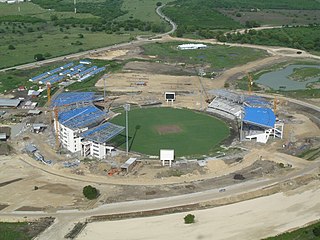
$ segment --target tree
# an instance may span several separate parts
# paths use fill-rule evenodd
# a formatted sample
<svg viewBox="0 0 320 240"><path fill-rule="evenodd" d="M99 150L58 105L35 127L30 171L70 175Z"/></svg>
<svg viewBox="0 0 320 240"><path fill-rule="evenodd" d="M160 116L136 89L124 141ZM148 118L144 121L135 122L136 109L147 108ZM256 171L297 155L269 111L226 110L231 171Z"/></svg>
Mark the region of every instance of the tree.
<svg viewBox="0 0 320 240"><path fill-rule="evenodd" d="M189 214L185 216L184 219L185 224L190 224L195 222L195 216L193 214Z"/></svg>
<svg viewBox="0 0 320 240"><path fill-rule="evenodd" d="M51 21L57 21L58 19L59 18L55 15L51 15L50 17Z"/></svg>
<svg viewBox="0 0 320 240"><path fill-rule="evenodd" d="M84 35L80 33L78 35L79 38L84 38Z"/></svg>
<svg viewBox="0 0 320 240"><path fill-rule="evenodd" d="M156 5L158 7L162 5L162 3L161 2L157 2Z"/></svg>
<svg viewBox="0 0 320 240"><path fill-rule="evenodd" d="M40 61L45 60L45 56L44 58L43 54L38 53L40 54L36 54L35 53L34 58L36 61Z"/></svg>
<svg viewBox="0 0 320 240"><path fill-rule="evenodd" d="M96 188L91 186L92 185L88 185L83 188L83 193L86 198L90 200L95 199L99 196L99 192Z"/></svg>
<svg viewBox="0 0 320 240"><path fill-rule="evenodd" d="M234 177L235 180L243 180L246 178L241 174L235 174Z"/></svg>
<svg viewBox="0 0 320 240"><path fill-rule="evenodd" d="M312 230L314 235L317 237L319 237L320 235L320 227L318 226L316 227Z"/></svg>
<svg viewBox="0 0 320 240"><path fill-rule="evenodd" d="M13 45L9 45L8 48L10 50L15 50L16 49Z"/></svg>

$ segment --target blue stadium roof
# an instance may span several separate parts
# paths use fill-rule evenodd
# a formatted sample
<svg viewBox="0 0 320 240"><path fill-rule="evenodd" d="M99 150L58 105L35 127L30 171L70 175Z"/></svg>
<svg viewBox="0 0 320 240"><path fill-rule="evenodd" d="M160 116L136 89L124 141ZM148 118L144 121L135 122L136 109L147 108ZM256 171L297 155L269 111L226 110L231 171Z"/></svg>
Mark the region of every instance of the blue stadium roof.
<svg viewBox="0 0 320 240"><path fill-rule="evenodd" d="M67 110L59 112L58 117L59 122L63 125L71 129L79 129L88 127L96 125L103 121L108 115L107 114L96 107L92 105L88 106L87 106L76 108L67 109Z"/></svg>
<svg viewBox="0 0 320 240"><path fill-rule="evenodd" d="M80 136L84 137L85 139L93 141L99 143L104 143L108 141L116 136L122 132L125 128L121 126L116 125L109 122L107 122L98 126L88 130L80 134Z"/></svg>
<svg viewBox="0 0 320 240"><path fill-rule="evenodd" d="M248 107L247 107L244 107L244 114L243 122L255 125L262 127L273 128L276 120L276 117L273 111L269 108Z"/></svg>
<svg viewBox="0 0 320 240"><path fill-rule="evenodd" d="M65 92L60 94L52 100L52 106L57 106L57 107L65 105L69 105L81 102L91 102L101 100L102 96L98 95L95 94L97 93L91 92Z"/></svg>

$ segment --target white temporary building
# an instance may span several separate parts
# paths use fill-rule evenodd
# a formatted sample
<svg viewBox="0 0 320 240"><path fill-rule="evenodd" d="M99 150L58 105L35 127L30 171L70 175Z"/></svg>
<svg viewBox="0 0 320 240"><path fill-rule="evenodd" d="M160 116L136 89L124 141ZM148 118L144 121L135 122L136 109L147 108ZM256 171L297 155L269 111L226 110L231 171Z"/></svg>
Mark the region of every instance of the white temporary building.
<svg viewBox="0 0 320 240"><path fill-rule="evenodd" d="M207 45L203 44L181 44L183 45L178 45L177 49L178 48L180 50L187 50L202 49L207 48Z"/></svg>

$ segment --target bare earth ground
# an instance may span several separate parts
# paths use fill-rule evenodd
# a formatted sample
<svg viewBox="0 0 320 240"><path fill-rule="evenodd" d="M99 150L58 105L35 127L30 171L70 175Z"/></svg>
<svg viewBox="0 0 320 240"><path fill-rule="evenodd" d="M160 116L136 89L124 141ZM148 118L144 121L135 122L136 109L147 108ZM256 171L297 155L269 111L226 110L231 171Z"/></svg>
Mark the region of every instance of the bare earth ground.
<svg viewBox="0 0 320 240"><path fill-rule="evenodd" d="M95 163L82 163L78 169L63 169L61 162L65 160L65 155L57 155L48 144L46 134L26 134L38 147L46 158L57 162L54 166L45 166L26 155L18 155L11 158L5 158L0 161L0 168L3 173L0 177L0 182L4 182L19 178L23 180L2 187L3 195L0 204L9 205L4 211L17 209L23 207L36 207L51 211L58 209L81 208L89 204L82 198L81 189L88 182L105 183L98 188L109 194L102 195L99 202L135 199L142 193L135 188L117 187L111 184L135 185L158 186L165 184L177 184L224 176L251 166L259 159L291 164L297 168L303 167L306 163L301 159L276 151L284 144L296 139L320 135L319 128L305 116L301 114L292 113L295 120L285 125L285 139L261 146L249 142L248 148L256 147L251 151L239 162L229 164L221 160L208 161L206 168L189 168L180 177L170 176L171 169L161 168L159 163L146 159L145 163L138 165L134 171L124 177L120 176L108 177L105 170L110 169L111 165L105 162ZM164 104L164 91L173 91L177 92L177 100L172 105L176 107L188 107L194 109L202 109L206 106L204 94L198 77L188 75L188 71L193 72L192 68L182 67L177 64L170 65L159 63L131 62L124 67L124 72L110 75L107 81L107 90L120 97L114 102L118 103L127 101L139 104L146 104L159 101ZM273 56L230 69L213 79L203 78L202 83L206 89L221 88L227 80L236 79L239 75L245 75L247 71L251 71L283 61L288 59L283 56ZM139 56L141 51L136 47L123 50L109 51L96 57L109 58L119 57L123 58ZM159 187L156 189L147 187L144 192L144 197L148 198L167 193L167 189ZM25 142L18 138L14 145L19 152L24 147ZM11 189L17 185L18 191L11 195ZM98 87L104 87L101 79L97 84ZM118 160L122 163L128 158L124 157ZM89 208L102 203L97 202L90 205ZM179 76L167 75L174 72ZM34 190L35 185L40 189ZM24 201L19 200L24 196ZM145 85L139 83L144 81ZM159 178L158 176L168 176Z"/></svg>
<svg viewBox="0 0 320 240"><path fill-rule="evenodd" d="M36 161L25 154L19 154L25 143L22 139L16 139L13 144L18 151L16 155L0 158L0 184L12 180L23 179L0 187L1 193L0 205L5 207L0 212L18 212L30 210L54 212L60 209L89 209L111 202L156 198L189 193L224 186L235 183L232 173L239 171L249 179L261 177L273 178L307 166L309 163L299 158L283 153L277 152L284 144L311 136L316 137L320 135L320 129L307 116L292 111L293 120L285 126L286 133L284 140L272 141L267 146L253 143L243 143L242 147L251 149L241 160L230 163L220 160L209 161L206 167L201 169L197 167L188 169L179 177L170 176L172 169L160 167L159 163L145 158L129 175L108 177L107 172L111 165L105 162L93 163L81 163L78 169L64 169L61 163L65 159L65 155L57 155L48 144L46 139L48 132L42 135L28 134L46 158L56 161L55 166L46 166ZM312 186L313 192L306 187L299 190L309 190L304 193L291 192L289 197L279 194L234 205L213 209L195 212L198 222L194 225L184 225L182 221L184 214L180 214L144 219L129 220L114 222L99 223L90 224L80 239L110 239L132 239L132 235L140 239L188 239L209 239L240 239L255 239L259 236L275 233L309 222L320 217L314 210L320 191ZM190 76L191 70L175 65L151 63L132 62L126 65L123 72L110 75L107 81L107 90L119 98L115 100L115 104L126 102L141 104L160 102L164 105L164 92L174 90L177 94L177 101L173 102L173 107L186 107L200 110L206 108L205 95L198 77ZM230 69L213 79L202 78L202 85L207 89L221 88L226 81L233 80L245 75L247 71L253 71L288 59L288 55L296 54L295 50L287 51L272 49L270 57ZM95 58L112 59L123 59L139 56L140 52L139 48L105 52ZM82 187L88 184L96 186L101 192L101 196L95 201L85 200L82 195ZM279 169L277 163L292 164L292 169ZM105 85L101 79L96 85L101 88ZM128 157L123 157L116 160L122 164ZM233 228L225 227L226 222L232 223ZM306 213L299 214L302 208L307 208ZM103 233L101 228L108 229L108 233ZM312 199L304 203L301 196L305 199ZM99 237L90 231L96 231ZM271 219L267 216L278 216ZM99 225L98 229L90 228ZM255 219L263 219L260 223ZM151 228L156 234L152 235ZM139 225L144 226L142 231ZM176 76L169 75L174 72ZM130 231L130 236L125 234Z"/></svg>
<svg viewBox="0 0 320 240"><path fill-rule="evenodd" d="M175 125L157 125L159 126L155 126L156 130L160 136L161 135L162 135L174 133L178 133L182 131L183 130L179 127L181 126Z"/></svg>
<svg viewBox="0 0 320 240"><path fill-rule="evenodd" d="M98 222L90 223L77 238L78 240L101 239L108 239L112 236L112 240L124 240L128 239L132 240L151 239L155 240L170 239L180 240L189 239L194 240L201 239L248 240L253 240L277 234L303 225L313 221L319 219L320 215L318 211L319 205L320 192L317 182L286 193L280 193L265 197L251 200L230 205L204 210L189 212L195 215L196 223L188 225L183 223L183 218L188 213L180 213L161 216L114 221Z"/></svg>

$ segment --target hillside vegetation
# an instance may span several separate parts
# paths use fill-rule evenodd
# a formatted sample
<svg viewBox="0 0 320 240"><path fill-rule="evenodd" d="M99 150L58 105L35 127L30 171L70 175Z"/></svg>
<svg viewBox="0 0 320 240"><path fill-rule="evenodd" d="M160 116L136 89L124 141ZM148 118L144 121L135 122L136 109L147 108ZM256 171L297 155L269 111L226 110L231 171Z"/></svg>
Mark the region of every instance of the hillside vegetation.
<svg viewBox="0 0 320 240"><path fill-rule="evenodd" d="M211 38L215 37L216 32L213 30L223 30L247 27L255 27L260 26L260 22L251 20L244 23L240 21L242 16L239 12L237 17L231 17L230 13L223 10L231 9L237 13L237 10L257 11L261 11L261 9L269 9L314 10L320 9L320 4L315 0L306 0L308 1L300 0L272 0L268 1L260 0L223 0L225 1L215 0L210 1L204 0L176 0L176 1L168 3L163 12L176 22L178 25L177 36L181 37L185 34L192 34L199 37Z"/></svg>
<svg viewBox="0 0 320 240"><path fill-rule="evenodd" d="M320 25L311 25L306 27L287 27L275 29L270 29L255 31L257 30L249 30L243 34L238 33L230 34L220 34L217 38L221 41L245 43L265 45L278 46L290 47L294 48L303 49L320 53Z"/></svg>
<svg viewBox="0 0 320 240"><path fill-rule="evenodd" d="M88 2L83 0L77 1L77 14L73 13L74 9L73 0L34 0L33 3L29 3L10 4L0 3L0 68L8 67L30 62L35 61L35 55L41 54L45 59L111 45L132 40L138 35L149 35L166 31L168 28L168 24L159 20L157 22L143 21L132 17L114 20L126 13L122 8L123 1L113 0L108 0L104 1L98 0ZM156 4L145 8L146 12L150 11L155 12Z"/></svg>

